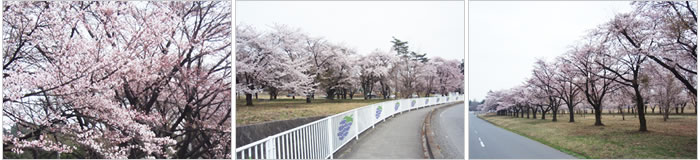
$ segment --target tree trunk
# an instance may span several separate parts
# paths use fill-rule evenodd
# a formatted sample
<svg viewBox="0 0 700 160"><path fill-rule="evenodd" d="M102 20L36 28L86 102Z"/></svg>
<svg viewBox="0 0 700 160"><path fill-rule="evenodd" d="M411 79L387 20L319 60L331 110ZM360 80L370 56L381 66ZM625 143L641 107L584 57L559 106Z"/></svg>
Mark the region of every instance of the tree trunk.
<svg viewBox="0 0 700 160"><path fill-rule="evenodd" d="M533 108L533 119L537 119L537 108Z"/></svg>
<svg viewBox="0 0 700 160"><path fill-rule="evenodd" d="M255 99L258 100L258 93L255 93Z"/></svg>
<svg viewBox="0 0 700 160"><path fill-rule="evenodd" d="M552 111L553 111L552 121L555 122L557 121L558 105L557 107L553 107Z"/></svg>
<svg viewBox="0 0 700 160"><path fill-rule="evenodd" d="M678 114L679 114L679 107L675 107L675 113Z"/></svg>
<svg viewBox="0 0 700 160"><path fill-rule="evenodd" d="M541 114L541 119L544 120L545 118L546 111L545 110L541 108L540 111L541 109L542 116Z"/></svg>
<svg viewBox="0 0 700 160"><path fill-rule="evenodd" d="M627 106L627 113L631 113L630 108L630 106Z"/></svg>
<svg viewBox="0 0 700 160"><path fill-rule="evenodd" d="M308 95L306 98L306 103L311 103L311 99Z"/></svg>
<svg viewBox="0 0 700 160"><path fill-rule="evenodd" d="M335 94L335 90L333 89L327 89L326 92L326 99L332 100L334 99L336 95Z"/></svg>
<svg viewBox="0 0 700 160"><path fill-rule="evenodd" d="M594 106L593 109L594 109L595 117L595 124L593 125L598 126L603 126L604 124L602 123L601 116L601 110L602 112L601 106Z"/></svg>
<svg viewBox="0 0 700 160"><path fill-rule="evenodd" d="M625 116L624 112L622 108L619 108L622 115L622 119L624 122L625 118L624 116Z"/></svg>
<svg viewBox="0 0 700 160"><path fill-rule="evenodd" d="M530 110L532 109L528 108L527 109L527 119L531 118L530 117Z"/></svg>
<svg viewBox="0 0 700 160"><path fill-rule="evenodd" d="M567 108L569 109L569 117L570 118L569 122L573 122L571 123L575 122L574 117L574 113L573 109L574 107L572 106Z"/></svg>
<svg viewBox="0 0 700 160"><path fill-rule="evenodd" d="M644 109L644 106L642 97L637 84L633 84L633 88L634 88L637 106L638 109L640 110ZM646 120L644 114L644 112L638 111L639 120L640 124L640 128L639 131L643 132L647 131Z"/></svg>
<svg viewBox="0 0 700 160"><path fill-rule="evenodd" d="M245 94L246 96L246 106L253 106L252 98L252 94Z"/></svg>
<svg viewBox="0 0 700 160"><path fill-rule="evenodd" d="M670 106L668 104L664 109L663 118L664 122L665 122L667 121L670 110Z"/></svg>
<svg viewBox="0 0 700 160"><path fill-rule="evenodd" d="M344 90L343 93L343 99L347 99L347 93L348 95L347 89L342 89Z"/></svg>

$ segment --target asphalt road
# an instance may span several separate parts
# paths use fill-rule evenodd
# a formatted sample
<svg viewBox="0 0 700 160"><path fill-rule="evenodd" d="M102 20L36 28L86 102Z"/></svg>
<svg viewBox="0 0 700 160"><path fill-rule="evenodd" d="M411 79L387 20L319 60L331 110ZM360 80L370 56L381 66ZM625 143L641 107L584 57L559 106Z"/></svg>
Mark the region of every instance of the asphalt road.
<svg viewBox="0 0 700 160"><path fill-rule="evenodd" d="M511 159L515 158L522 159L573 159L576 158L550 147L530 139L511 132L496 126L479 118L474 114L470 112L468 115L469 119L469 159Z"/></svg>
<svg viewBox="0 0 700 160"><path fill-rule="evenodd" d="M465 151L465 135L464 131L465 121L465 107L464 103L461 103L450 106L448 106L437 111L433 116L431 122L432 129L435 134L435 139L441 151L440 153L447 159L464 159Z"/></svg>

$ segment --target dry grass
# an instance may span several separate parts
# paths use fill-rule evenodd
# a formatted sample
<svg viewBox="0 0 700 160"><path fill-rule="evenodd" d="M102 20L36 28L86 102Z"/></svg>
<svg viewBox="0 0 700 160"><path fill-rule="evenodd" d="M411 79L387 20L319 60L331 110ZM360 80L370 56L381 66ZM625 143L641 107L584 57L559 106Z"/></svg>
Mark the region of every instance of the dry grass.
<svg viewBox="0 0 700 160"><path fill-rule="evenodd" d="M626 115L623 122L621 115L603 115L602 121L605 126L593 126L595 121L594 116L590 114L583 117L576 115L574 123L569 123L568 115L558 115L558 122L551 122L551 114L547 114L547 120L535 119L517 118L506 116L485 115L480 117L497 125L566 152L572 152L583 158L623 158L627 159L644 158L656 158L660 159L673 158L695 159L697 155L697 123L695 115L671 115L669 120L664 122L661 115L646 115L648 132L639 132L639 120L631 115Z"/></svg>
<svg viewBox="0 0 700 160"><path fill-rule="evenodd" d="M313 99L311 103L306 103L304 97L293 99L281 95L277 97L279 99L270 101L266 95L259 95L259 100L253 100L254 106L245 106L245 99L236 99L236 126L243 125L254 124L272 121L293 119L305 117L324 116L335 114L371 104L382 102L388 100L381 99L363 100L361 96L351 100L350 99L340 100Z"/></svg>

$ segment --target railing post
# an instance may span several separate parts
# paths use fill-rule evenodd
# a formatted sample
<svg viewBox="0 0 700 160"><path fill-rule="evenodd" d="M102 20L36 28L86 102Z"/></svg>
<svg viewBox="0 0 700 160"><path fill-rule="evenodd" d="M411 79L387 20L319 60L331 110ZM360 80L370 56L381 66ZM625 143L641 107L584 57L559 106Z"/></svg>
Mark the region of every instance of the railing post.
<svg viewBox="0 0 700 160"><path fill-rule="evenodd" d="M358 114L358 109L355 109L354 113L356 118L355 119L353 125L355 125L355 139L358 140L359 138L359 122L360 124L359 120L361 119L359 115Z"/></svg>
<svg viewBox="0 0 700 160"><path fill-rule="evenodd" d="M327 128L328 126L327 132L328 130L328 147L330 155L330 159L333 159L333 137L334 137L332 133L332 128L333 130L332 123L332 118L334 117L329 117L328 119Z"/></svg>
<svg viewBox="0 0 700 160"><path fill-rule="evenodd" d="M276 154L276 138L271 138L273 139L268 140L265 145L266 147L265 155L265 159L277 159Z"/></svg>

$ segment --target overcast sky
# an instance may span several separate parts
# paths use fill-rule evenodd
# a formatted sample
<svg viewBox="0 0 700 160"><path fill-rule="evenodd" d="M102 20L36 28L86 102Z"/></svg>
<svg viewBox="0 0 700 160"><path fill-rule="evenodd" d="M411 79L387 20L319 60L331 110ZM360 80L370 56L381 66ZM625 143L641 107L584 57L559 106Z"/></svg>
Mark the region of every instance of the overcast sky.
<svg viewBox="0 0 700 160"><path fill-rule="evenodd" d="M429 57L438 56L449 59L464 59L464 26L464 1L444 1L430 2L408 1L384 1L380 2L362 1L349 2L345 1L328 2L314 1L236 1L236 24L244 24L251 25L258 30L269 30L273 24L282 24L298 28L312 36L322 36L334 43L343 43L350 47L354 48L361 54L367 54L377 48L387 52L391 47L392 35L403 41L409 41L410 50L427 53Z"/></svg>
<svg viewBox="0 0 700 160"><path fill-rule="evenodd" d="M469 5L469 58L469 100L481 100L485 98L487 92L510 88L522 84L531 74L536 58L543 58L547 60L552 60L556 57L566 52L568 46L572 45L591 29L612 19L616 13L627 12L632 8L629 1L619 2L604 2L600 1L590 2L581 1L561 2L525 2L503 1L492 2L484 1L471 1Z"/></svg>

